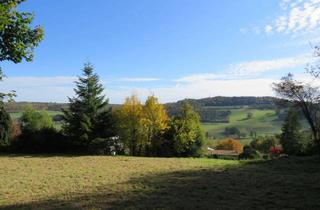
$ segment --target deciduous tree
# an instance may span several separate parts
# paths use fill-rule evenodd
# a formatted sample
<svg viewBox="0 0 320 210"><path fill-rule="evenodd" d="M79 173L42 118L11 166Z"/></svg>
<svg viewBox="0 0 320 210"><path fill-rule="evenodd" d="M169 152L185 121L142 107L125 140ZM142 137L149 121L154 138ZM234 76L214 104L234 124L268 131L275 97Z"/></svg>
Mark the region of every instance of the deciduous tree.
<svg viewBox="0 0 320 210"><path fill-rule="evenodd" d="M168 118L164 105L160 104L155 96L149 96L146 101L144 106L143 107L143 117L142 121L143 127L143 137L145 140L145 149L146 154L157 154L159 150L159 147L161 147L161 143L163 134L168 125Z"/></svg>
<svg viewBox="0 0 320 210"><path fill-rule="evenodd" d="M142 122L143 116L143 108L141 103L137 96L138 95L133 94L125 99L125 102L117 114L119 121L119 127L120 129L119 134L121 139L125 144L125 145L129 151L130 155L140 155L142 149L145 144L145 141L143 141L143 126Z"/></svg>

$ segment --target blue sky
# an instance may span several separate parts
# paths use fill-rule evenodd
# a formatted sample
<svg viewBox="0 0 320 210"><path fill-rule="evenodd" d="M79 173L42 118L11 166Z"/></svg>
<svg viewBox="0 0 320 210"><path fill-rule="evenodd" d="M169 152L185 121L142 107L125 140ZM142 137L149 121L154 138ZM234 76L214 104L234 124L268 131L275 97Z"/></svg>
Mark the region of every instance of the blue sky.
<svg viewBox="0 0 320 210"><path fill-rule="evenodd" d="M106 95L112 103L122 103L125 97L136 92L143 100L147 95L154 94L164 103L185 98L199 98L220 95L232 96L249 95L273 95L271 84L289 71L294 73L299 77L303 77L304 65L311 60L312 51L309 43L316 44L320 42L320 0L186 0L101 0L81 1L75 0L61 1L47 0L49 1L27 0L18 9L22 11L33 11L36 15L34 24L44 26L45 38L35 51L34 62L15 64L6 62L1 65L7 76L6 80L0 84L0 91L17 90L17 101L45 101L66 102L68 97L73 95L73 82L80 73L84 62L89 61L93 64L106 89Z"/></svg>

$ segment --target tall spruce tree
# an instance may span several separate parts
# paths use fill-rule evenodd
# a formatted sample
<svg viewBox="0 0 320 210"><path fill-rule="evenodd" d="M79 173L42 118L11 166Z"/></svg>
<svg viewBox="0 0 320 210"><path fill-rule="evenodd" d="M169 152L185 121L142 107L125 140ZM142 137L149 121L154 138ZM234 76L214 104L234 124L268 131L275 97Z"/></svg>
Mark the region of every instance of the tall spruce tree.
<svg viewBox="0 0 320 210"><path fill-rule="evenodd" d="M78 78L75 89L74 89L76 96L72 98L69 98L70 105L69 109L63 110L65 123L63 127L64 133L74 141L78 145L85 149L89 149L91 145L97 142L102 143L101 145L106 145L102 142L107 142L109 137L113 136L115 131L111 108L108 108L108 100L106 100L104 95L102 94L104 90L103 86L99 83L99 79L98 75L93 73L93 66L89 63L84 63L83 76Z"/></svg>
<svg viewBox="0 0 320 210"><path fill-rule="evenodd" d="M301 125L298 116L297 111L292 108L290 108L285 119L282 129L282 133L280 137L280 142L283 148L283 151L287 154L293 155L299 153L301 148L300 141L302 139L302 135L300 131L301 129Z"/></svg>

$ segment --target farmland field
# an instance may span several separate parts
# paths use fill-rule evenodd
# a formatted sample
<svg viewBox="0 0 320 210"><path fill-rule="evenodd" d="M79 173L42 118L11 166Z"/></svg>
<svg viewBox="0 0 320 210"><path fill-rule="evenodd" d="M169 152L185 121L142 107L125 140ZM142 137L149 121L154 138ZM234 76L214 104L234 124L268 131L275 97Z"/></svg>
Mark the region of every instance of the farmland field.
<svg viewBox="0 0 320 210"><path fill-rule="evenodd" d="M221 137L225 127L237 127L240 131L244 133L248 133L252 130L257 132L257 134L262 135L266 135L271 134L280 133L281 129L282 121L278 120L274 110L268 110L246 109L230 109L231 113L230 118L230 123L203 123L203 127L206 132L209 132L210 135L218 138ZM249 113L250 111L253 115L251 119L246 119L248 111Z"/></svg>
<svg viewBox="0 0 320 210"><path fill-rule="evenodd" d="M21 117L23 112L14 112L10 113L10 114L12 118L12 119L16 119ZM62 112L58 111L48 111L48 113L51 117L52 116L59 114L62 114Z"/></svg>
<svg viewBox="0 0 320 210"><path fill-rule="evenodd" d="M209 136L217 141L213 141L214 143L226 137L223 134L226 127L234 127L238 128L241 132L246 134L246 136L240 140L244 145L248 144L252 139L249 135L250 135L250 131L254 131L259 136L272 135L276 134L281 133L282 121L278 119L277 114L276 116L275 110L270 109L264 110L255 109L247 108L234 108L230 109L227 109L231 111L230 118L230 123L203 123L202 127L205 132L208 132ZM249 112L253 114L251 119L247 119L247 113Z"/></svg>
<svg viewBox="0 0 320 210"><path fill-rule="evenodd" d="M208 159L176 158L148 158L126 157L86 156L13 156L1 155L0 160L0 209L137 209L273 209L320 209L319 195L320 191L320 163L318 159L310 158L286 158L264 162L246 162Z"/></svg>

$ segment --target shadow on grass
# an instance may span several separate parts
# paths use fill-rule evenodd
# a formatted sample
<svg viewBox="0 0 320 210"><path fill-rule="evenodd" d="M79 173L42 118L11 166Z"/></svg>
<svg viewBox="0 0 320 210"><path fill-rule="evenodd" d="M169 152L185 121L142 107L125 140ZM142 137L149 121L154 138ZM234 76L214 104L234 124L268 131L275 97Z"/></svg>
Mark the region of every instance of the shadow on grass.
<svg viewBox="0 0 320 210"><path fill-rule="evenodd" d="M122 183L116 186L102 186L98 193L79 195L69 195L63 200L52 198L44 201L27 203L19 205L2 207L2 209L320 209L320 201L319 197L320 189L320 164L319 160L307 158L287 159L278 160L266 162L250 162L240 167L234 168L206 169L193 170L151 175L139 178L133 179L126 183Z"/></svg>
<svg viewBox="0 0 320 210"><path fill-rule="evenodd" d="M79 157L92 156L92 153L91 155L86 153L77 153L79 154L71 153L0 153L0 157L15 157L32 158L42 158L59 157Z"/></svg>

